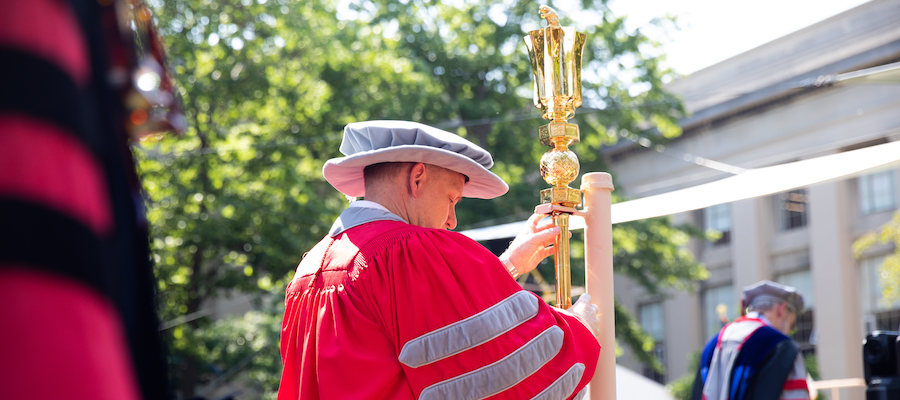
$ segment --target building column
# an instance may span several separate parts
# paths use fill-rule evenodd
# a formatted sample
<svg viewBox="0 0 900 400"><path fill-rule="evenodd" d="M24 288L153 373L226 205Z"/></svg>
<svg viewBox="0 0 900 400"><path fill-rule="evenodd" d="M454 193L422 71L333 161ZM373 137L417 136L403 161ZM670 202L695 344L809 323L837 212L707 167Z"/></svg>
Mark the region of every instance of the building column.
<svg viewBox="0 0 900 400"><path fill-rule="evenodd" d="M701 315L702 305L699 292L689 293L678 291L674 291L664 303L665 350L666 354L666 381L671 382L681 377L685 374L692 374L697 371L689 369L691 355L705 344L703 337L703 325Z"/></svg>
<svg viewBox="0 0 900 400"><path fill-rule="evenodd" d="M701 297L700 284L694 283L694 292L686 292L678 290L672 290L664 302L664 315L666 366L666 381L671 382L687 374L695 374L697 370L691 369L690 359L692 354L702 348L705 343L702 313L703 308ZM696 212L686 212L673 215L672 220L675 225L684 224L702 225L696 218ZM692 240L687 248L695 255L699 254L700 247L706 245L705 241Z"/></svg>
<svg viewBox="0 0 900 400"><path fill-rule="evenodd" d="M742 288L748 286L765 279L771 279L771 261L769 255L769 245L773 232L772 222L774 218L767 205L770 199L768 196L743 200L732 203L732 216L733 286L737 299L736 304L741 304Z"/></svg>
<svg viewBox="0 0 900 400"><path fill-rule="evenodd" d="M851 239L849 235L848 219L853 211L848 208L846 181L819 184L809 188L810 267L816 302L816 311L814 325L817 336L816 351L821 379L863 378L862 353L862 322L859 310L858 274L851 253ZM860 400L864 398L864 388L842 389L840 399Z"/></svg>

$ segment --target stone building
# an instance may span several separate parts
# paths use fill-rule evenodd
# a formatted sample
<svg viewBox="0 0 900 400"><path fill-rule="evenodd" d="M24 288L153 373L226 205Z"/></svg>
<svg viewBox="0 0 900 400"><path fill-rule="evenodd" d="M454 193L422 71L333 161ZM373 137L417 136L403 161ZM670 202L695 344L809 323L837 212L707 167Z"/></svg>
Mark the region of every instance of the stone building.
<svg viewBox="0 0 900 400"><path fill-rule="evenodd" d="M698 165L697 160L711 160L745 169L764 167L828 155L899 140L900 132L900 74L895 73L894 82L862 79L833 82L834 75L900 62L900 0L875 0L670 83L669 90L681 95L692 115L682 121L683 135L665 146L664 151L625 140L604 151L619 192L630 198L639 198L710 182L729 176L727 172ZM771 196L759 197L674 215L673 219L723 233L716 243L693 241L689 249L710 270L711 278L697 284L695 293L674 292L666 298L650 297L625 278L616 277L616 295L657 339L657 350L668 370L665 375L654 374L625 354L618 362L667 383L689 372L689 359L721 326L721 320L738 317L741 288L765 278L795 286L803 293L809 307L798 319L796 335L805 353L816 356L822 379L863 377L861 342L872 329L899 329L900 304L887 304L882 300L877 265L894 248L879 245L854 259L851 247L857 238L889 221L897 210L900 187L897 170L886 169L843 180L819 184ZM840 399L864 399L864 388L841 390Z"/></svg>

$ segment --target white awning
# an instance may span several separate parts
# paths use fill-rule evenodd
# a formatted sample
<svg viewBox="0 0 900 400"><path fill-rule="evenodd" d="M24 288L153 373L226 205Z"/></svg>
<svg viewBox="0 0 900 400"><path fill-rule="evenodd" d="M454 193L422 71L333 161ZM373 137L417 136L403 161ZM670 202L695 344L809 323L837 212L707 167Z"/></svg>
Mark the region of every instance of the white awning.
<svg viewBox="0 0 900 400"><path fill-rule="evenodd" d="M664 386L632 370L617 364L616 367L616 400L631 400L635 399L646 400L674 400L674 397L666 390Z"/></svg>
<svg viewBox="0 0 900 400"><path fill-rule="evenodd" d="M675 214L735 201L778 193L830 181L845 179L876 171L900 166L900 141L898 141L810 159L762 168L747 170L739 174L716 181L666 193L618 203L612 205L612 224ZM515 237L524 228L526 220L489 227L462 231L461 233L477 241ZM584 219L574 215L570 221L570 230L584 229Z"/></svg>

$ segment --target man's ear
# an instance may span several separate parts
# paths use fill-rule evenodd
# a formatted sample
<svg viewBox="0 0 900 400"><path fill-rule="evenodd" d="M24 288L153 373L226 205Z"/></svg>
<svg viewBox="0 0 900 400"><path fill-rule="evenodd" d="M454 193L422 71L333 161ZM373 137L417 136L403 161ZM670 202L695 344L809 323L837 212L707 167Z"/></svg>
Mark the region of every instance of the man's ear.
<svg viewBox="0 0 900 400"><path fill-rule="evenodd" d="M787 304L785 303L780 303L777 309L777 315L779 318L783 318L786 316L787 310Z"/></svg>
<svg viewBox="0 0 900 400"><path fill-rule="evenodd" d="M408 178L408 188L410 196L416 199L421 192L427 174L427 170L424 163L415 163L410 170Z"/></svg>

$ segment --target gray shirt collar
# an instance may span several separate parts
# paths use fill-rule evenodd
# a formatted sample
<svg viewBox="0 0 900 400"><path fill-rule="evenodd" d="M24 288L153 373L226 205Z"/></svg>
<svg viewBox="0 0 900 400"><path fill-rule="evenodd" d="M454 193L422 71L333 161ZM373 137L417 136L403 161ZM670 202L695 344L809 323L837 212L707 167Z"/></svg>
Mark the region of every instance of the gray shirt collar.
<svg viewBox="0 0 900 400"><path fill-rule="evenodd" d="M370 222L381 220L387 220L403 222L405 223L406 221L379 204L371 201L360 200L352 202L348 208L343 211L334 223L329 232L329 236L334 237L351 228Z"/></svg>

